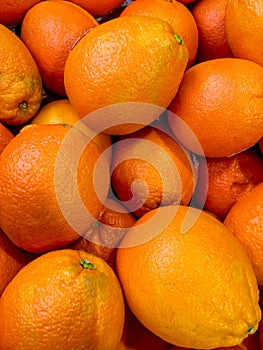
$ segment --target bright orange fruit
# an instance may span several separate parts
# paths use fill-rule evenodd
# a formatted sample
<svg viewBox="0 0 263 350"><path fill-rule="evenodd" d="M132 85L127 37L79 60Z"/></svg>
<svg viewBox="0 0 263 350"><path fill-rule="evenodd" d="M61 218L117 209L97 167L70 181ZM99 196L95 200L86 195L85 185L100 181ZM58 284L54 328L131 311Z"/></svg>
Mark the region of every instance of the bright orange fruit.
<svg viewBox="0 0 263 350"><path fill-rule="evenodd" d="M66 249L49 252L39 257L20 270L5 290L0 301L0 350L14 349L21 350L37 350L55 349L59 350L86 349L95 349L99 350L116 349L121 338L124 321L124 303L121 288L116 276L111 268L101 259L86 252Z"/></svg>
<svg viewBox="0 0 263 350"><path fill-rule="evenodd" d="M256 331L261 315L258 286L253 269L243 246L225 226L211 215L192 207L182 206L166 206L151 211L136 221L135 225L128 231L117 254L116 264L118 274L128 306L138 319L151 331L163 339L172 344L183 347L199 349L212 349L218 347L234 346L241 343L248 335Z"/></svg>

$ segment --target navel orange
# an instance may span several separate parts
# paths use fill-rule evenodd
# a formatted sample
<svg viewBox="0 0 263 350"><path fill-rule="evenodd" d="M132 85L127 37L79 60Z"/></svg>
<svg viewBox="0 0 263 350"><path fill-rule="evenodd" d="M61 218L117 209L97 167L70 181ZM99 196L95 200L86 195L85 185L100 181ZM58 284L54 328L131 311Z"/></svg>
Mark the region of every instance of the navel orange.
<svg viewBox="0 0 263 350"><path fill-rule="evenodd" d="M29 51L22 41L10 30L4 26L0 24L0 70L1 74L0 89L0 108L1 110L0 121L9 124L22 124L26 122L36 114L42 102L42 84L40 74L36 64Z"/></svg>
<svg viewBox="0 0 263 350"><path fill-rule="evenodd" d="M60 248L69 244L78 239L80 234L85 232L93 223L97 219L108 193L109 181L108 162L104 159L98 160L101 154L95 143L76 128L62 124L52 125L41 125L33 124L25 127L11 140L2 153L0 159L0 226L10 239L17 245L26 250L37 253Z"/></svg>
<svg viewBox="0 0 263 350"><path fill-rule="evenodd" d="M117 254L116 264L118 274L128 306L138 319L151 331L171 344L183 347L199 349L212 349L218 347L233 346L239 344L250 334L256 332L261 315L259 304L259 293L257 283L253 269L244 248L231 232L219 221L211 215L192 207L182 206L167 206L150 211L137 221L124 238Z"/></svg>
<svg viewBox="0 0 263 350"><path fill-rule="evenodd" d="M45 87L59 95L65 96L64 77L64 69L67 57L75 43L90 29L98 25L98 23L92 15L80 7L67 1L61 1L57 2L51 1L43 1L32 7L26 14L23 20L21 30L21 38L33 56L37 64Z"/></svg>
<svg viewBox="0 0 263 350"><path fill-rule="evenodd" d="M188 59L188 53L184 43L168 23L162 20L146 16L125 16L113 19L101 24L85 35L72 50L68 57L65 68L65 86L68 98L73 106L83 119L85 116L85 123L93 129L116 135L130 133L137 130L150 123L159 116L172 100L178 90Z"/></svg>
<svg viewBox="0 0 263 350"><path fill-rule="evenodd" d="M229 156L242 151L256 144L263 135L263 99L260 98L263 92L263 67L249 60L234 58L222 58L202 62L192 67L185 72L184 77L181 83L179 90L169 108L174 113L169 116L169 123L172 130L184 146L193 152L199 152L196 146L196 142L188 130L189 128L199 141L204 153L208 157L218 157ZM186 125L177 123L180 118ZM175 119L174 115L178 115Z"/></svg>
<svg viewBox="0 0 263 350"><path fill-rule="evenodd" d="M261 287L263 284L263 200L263 182L262 182L240 199L231 209L223 222L233 233L239 240L245 248L250 259L256 275L258 283Z"/></svg>
<svg viewBox="0 0 263 350"><path fill-rule="evenodd" d="M122 334L124 319L124 303L120 285L113 271L102 259L82 251L76 251L68 249L64 249L47 253L37 258L22 269L9 284L2 296L0 302L0 350L12 349L21 350L44 350L48 349L67 350L94 349L99 350L116 349Z"/></svg>

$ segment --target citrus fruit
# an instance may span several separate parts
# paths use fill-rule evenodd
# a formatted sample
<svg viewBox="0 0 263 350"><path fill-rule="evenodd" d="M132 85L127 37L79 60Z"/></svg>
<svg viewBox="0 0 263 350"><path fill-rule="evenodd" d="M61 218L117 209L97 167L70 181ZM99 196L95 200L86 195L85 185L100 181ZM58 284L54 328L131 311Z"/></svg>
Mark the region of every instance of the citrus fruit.
<svg viewBox="0 0 263 350"><path fill-rule="evenodd" d="M0 106L1 112L0 121L9 124L22 124L26 122L35 115L41 105L42 97L42 84L40 75L36 64L27 48L21 40L10 30L3 25L0 24L0 70L1 74L0 89Z"/></svg>
<svg viewBox="0 0 263 350"><path fill-rule="evenodd" d="M53 125L40 125L34 124L25 127L11 140L2 153L0 159L0 226L10 239L17 245L26 250L37 253L63 247L78 239L80 234L86 231L98 216L108 192L109 180L108 162L103 159L97 164L98 159L101 154L93 140L89 142L88 138L76 128L61 124ZM95 166L102 176L96 175ZM75 177L71 176L75 173Z"/></svg>
<svg viewBox="0 0 263 350"><path fill-rule="evenodd" d="M20 270L5 290L0 301L1 324L0 329L0 350L17 349L38 350L55 349L60 350L94 349L101 350L117 348L122 333L124 320L124 303L121 288L116 276L111 268L101 259L85 252L63 249L44 254L36 259Z"/></svg>
<svg viewBox="0 0 263 350"><path fill-rule="evenodd" d="M14 26L22 22L23 19L27 11L34 5L40 2L42 0L15 0L10 2L5 0L0 0L0 23L8 27Z"/></svg>
<svg viewBox="0 0 263 350"><path fill-rule="evenodd" d="M147 212L160 206L181 203L187 205L190 201L194 190L196 173L191 160L189 153L182 148L175 140L163 131L151 126L148 126L138 131L120 138L114 145L112 165L112 187L114 192L127 208L139 217Z"/></svg>
<svg viewBox="0 0 263 350"><path fill-rule="evenodd" d="M6 146L11 140L14 136L12 132L4 125L1 122L0 124L0 154Z"/></svg>
<svg viewBox="0 0 263 350"><path fill-rule="evenodd" d="M169 350L171 347L171 345L160 338L146 328L135 316L130 310L126 304L125 307L125 319L123 332L121 340L119 345L117 349L120 350L143 350L147 349L156 350Z"/></svg>
<svg viewBox="0 0 263 350"><path fill-rule="evenodd" d="M231 209L225 219L224 224L228 227L244 246L253 266L257 279L259 285L263 286L263 257L262 253L263 249L263 200L262 202L263 194L263 182L258 185L246 195L241 198Z"/></svg>
<svg viewBox="0 0 263 350"><path fill-rule="evenodd" d="M70 103L68 99L59 99L48 103L42 107L34 118L31 122L31 124L68 124L74 126L80 130L86 135L90 137L96 143L102 153L105 151L104 155L108 159L109 163L111 162L112 150L111 148L112 144L111 136L103 133L97 133L91 129L85 124L81 122L78 114L75 110Z"/></svg>
<svg viewBox="0 0 263 350"><path fill-rule="evenodd" d="M173 28L176 33L183 39L188 50L189 57L187 66L188 68L193 65L196 57L198 45L198 31L196 23L190 11L187 7L175 0L168 1L164 0L141 0L132 2L122 11L121 16L142 15L150 16L159 18L169 23Z"/></svg>
<svg viewBox="0 0 263 350"><path fill-rule="evenodd" d="M241 343L248 335L256 331L261 317L261 311L259 305L259 293L257 283L253 269L242 245L228 229L219 221L211 215L192 207L182 206L167 206L150 211L138 220L125 236L118 251L116 261L117 271L128 306L138 319L151 331L169 343L183 347L199 349L212 349L218 347L234 346Z"/></svg>
<svg viewBox="0 0 263 350"><path fill-rule="evenodd" d="M263 41L262 33L263 27L263 0L241 0L237 1L233 0L227 0L227 4L225 16L225 31L228 44L235 57L247 59L257 63L263 66L263 54L261 49Z"/></svg>
<svg viewBox="0 0 263 350"><path fill-rule="evenodd" d="M226 38L224 26L224 22L227 0L200 0L195 2L191 10L191 12L196 22L198 30L199 36L197 59L198 62L206 61L206 60L219 58L226 57L232 57L233 55L228 45Z"/></svg>
<svg viewBox="0 0 263 350"><path fill-rule="evenodd" d="M68 57L65 68L65 87L69 100L81 117L85 116L85 123L94 129L118 135L125 134L135 131L150 123L162 113L163 109L167 107L175 95L181 82L188 59L188 52L180 37L176 34L168 23L160 19L144 16L125 16L113 19L101 24L85 35L72 50Z"/></svg>
<svg viewBox="0 0 263 350"><path fill-rule="evenodd" d="M204 204L204 208L223 220L231 208L243 195L247 193L257 185L263 181L263 158L256 149L251 148L230 157L213 158L199 159L198 176L198 181L196 187L195 198L199 201L203 203L203 198L204 193L206 196Z"/></svg>
<svg viewBox="0 0 263 350"><path fill-rule="evenodd" d="M98 219L86 233L76 241L71 244L68 248L79 250L83 250L100 257L108 263L113 268L115 268L115 262L117 250L121 240L124 236L130 227L132 227L136 220L134 216L126 210L126 208L116 201L110 198L106 199L103 207L98 217Z"/></svg>
<svg viewBox="0 0 263 350"><path fill-rule="evenodd" d="M222 58L220 59L208 60L195 65L186 71L178 92L176 95L169 108L174 113L169 116L169 123L172 130L185 147L194 152L199 152L196 143L189 130L196 136L203 150L204 154L208 157L218 157L229 156L242 151L256 144L262 136L263 132L263 100L261 98L263 91L263 70L261 66L249 60L234 58ZM185 124L177 122L181 118ZM179 118L174 118L176 114Z"/></svg>
<svg viewBox="0 0 263 350"><path fill-rule="evenodd" d="M57 2L49 1L42 1L30 9L23 20L21 30L21 38L30 51L37 64L45 87L59 95L65 96L64 79L64 69L67 57L75 43L90 29L98 25L98 23L92 15L80 7L67 1L61 1Z"/></svg>
<svg viewBox="0 0 263 350"><path fill-rule="evenodd" d="M108 14L115 9L120 7L120 5L125 1L123 0L99 0L95 1L91 0L68 0L71 2L76 4L80 6L96 17L99 17L104 16ZM51 0L54 1L59 1L57 0Z"/></svg>
<svg viewBox="0 0 263 350"><path fill-rule="evenodd" d="M0 267L1 271L0 290L0 297L4 290L10 281L11 281L21 268L25 266L34 256L16 246L4 233L0 228Z"/></svg>

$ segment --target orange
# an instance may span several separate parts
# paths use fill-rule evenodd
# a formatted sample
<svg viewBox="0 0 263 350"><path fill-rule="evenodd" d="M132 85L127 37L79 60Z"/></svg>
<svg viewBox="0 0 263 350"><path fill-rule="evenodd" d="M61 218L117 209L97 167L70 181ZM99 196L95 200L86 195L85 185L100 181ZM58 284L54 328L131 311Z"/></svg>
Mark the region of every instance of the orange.
<svg viewBox="0 0 263 350"><path fill-rule="evenodd" d="M178 118L173 115L169 116L169 123L172 130L185 147L194 152L199 152L196 141L189 131L193 133L199 141L204 153L208 157L220 157L229 156L242 151L256 144L263 135L263 101L260 97L263 93L263 68L259 65L251 61L235 58L223 58L206 61L197 64L185 72L184 77L179 90L169 108ZM177 122L180 117L186 125Z"/></svg>
<svg viewBox="0 0 263 350"><path fill-rule="evenodd" d="M263 182L258 185L246 195L241 198L231 209L223 222L233 233L239 240L245 248L254 269L259 286L263 286L263 214Z"/></svg>
<svg viewBox="0 0 263 350"><path fill-rule="evenodd" d="M169 23L173 28L176 33L183 39L188 50L189 57L187 66L188 68L193 65L196 57L198 45L198 31L196 23L190 11L187 7L175 0L168 1L166 0L141 0L132 2L127 6L121 14L121 16L142 15L150 16L159 18Z"/></svg>
<svg viewBox="0 0 263 350"><path fill-rule="evenodd" d="M237 1L233 0L228 0L227 3L225 18L225 29L227 41L235 57L247 59L257 63L263 66L263 53L261 49L263 41L262 33L263 29L263 0L241 0Z"/></svg>
<svg viewBox="0 0 263 350"><path fill-rule="evenodd" d="M6 146L11 140L14 136L12 132L5 126L1 123L0 124L0 154L1 154L3 150Z"/></svg>
<svg viewBox="0 0 263 350"><path fill-rule="evenodd" d="M33 257L28 253L19 248L15 245L12 242L4 233L0 228L0 267L1 271L0 292L0 297L4 290L10 281L11 281L21 268L25 266Z"/></svg>
<svg viewBox="0 0 263 350"><path fill-rule="evenodd" d="M218 348L215 350L260 350L259 345L258 334L257 332L253 334L244 339L241 344L231 347L226 347ZM174 346L169 350L186 350L186 348L176 347L178 346Z"/></svg>
<svg viewBox="0 0 263 350"><path fill-rule="evenodd" d="M63 99L50 102L43 106L36 115L31 122L31 124L57 124L61 123L64 124L68 124L74 126L83 132L92 139L96 143L102 153L105 151L105 157L109 160L109 164L111 160L112 148L111 150L112 141L110 136L103 133L96 133L86 125L80 121L80 117L74 108L73 108L68 99Z"/></svg>
<svg viewBox="0 0 263 350"><path fill-rule="evenodd" d="M93 129L116 135L129 133L137 130L150 123L159 116L172 100L178 90L188 59L188 53L184 44L168 23L160 19L144 16L123 16L103 23L96 27L80 40L68 56L65 68L65 84L67 95L71 103L81 117L86 116L85 123Z"/></svg>
<svg viewBox="0 0 263 350"><path fill-rule="evenodd" d="M90 29L98 25L98 23L92 15L80 7L67 1L54 2L52 1L43 1L31 8L27 13L22 23L21 32L21 38L30 51L37 64L45 87L58 95L65 96L64 77L64 69L67 57L75 43Z"/></svg>
<svg viewBox="0 0 263 350"><path fill-rule="evenodd" d="M241 343L248 335L256 331L261 317L261 311L259 305L259 293L256 278L250 262L242 245L226 227L211 215L194 208L185 206L167 206L150 211L137 221L124 238L117 254L116 265L119 278L128 305L137 318L151 331L164 340L174 345L190 348L201 349L212 349L218 347L234 346Z"/></svg>
<svg viewBox="0 0 263 350"><path fill-rule="evenodd" d="M39 108L42 101L42 84L40 75L36 64L30 53L24 44L12 31L0 24L0 67L1 77L0 86L0 111L1 109L0 121L9 124L22 124L26 122L35 115Z"/></svg>
<svg viewBox="0 0 263 350"><path fill-rule="evenodd" d="M194 190L196 173L189 154L171 137L167 133L152 126L146 126L146 127L132 134L121 137L118 142L114 145L112 165L112 188L118 197L129 210L139 217L147 212L160 206L181 203L187 205L190 201Z"/></svg>
<svg viewBox="0 0 263 350"><path fill-rule="evenodd" d="M101 259L86 252L66 249L47 253L31 262L18 273L5 290L0 301L1 324L0 328L0 350L13 349L22 350L45 350L49 348L58 350L91 349L103 350L108 349L116 349L122 334L124 319L124 303L121 288L116 276L110 267Z"/></svg>
<svg viewBox="0 0 263 350"><path fill-rule="evenodd" d="M148 349L153 350L167 350L171 349L171 345L160 338L150 331L145 327L143 325L135 316L126 305L125 312L125 319L124 328L120 344L119 345L118 350L144 350Z"/></svg>
<svg viewBox="0 0 263 350"><path fill-rule="evenodd" d="M119 8L122 3L124 3L124 0L95 0L97 1L91 0L70 0L70 2L74 3L80 6L92 14L93 16L98 17L104 16L108 14L115 9ZM58 0L52 0L55 1L60 1Z"/></svg>
<svg viewBox="0 0 263 350"><path fill-rule="evenodd" d="M23 19L27 11L34 5L40 2L42 0L16 0L12 1L0 0L0 23L4 25L9 27L14 26L22 22Z"/></svg>
<svg viewBox="0 0 263 350"><path fill-rule="evenodd" d="M198 30L199 35L199 39L197 57L198 62L206 61L206 60L219 58L226 57L232 57L233 55L227 43L224 26L224 22L226 6L228 0L198 0L193 6L191 10L193 16L196 22Z"/></svg>
<svg viewBox="0 0 263 350"><path fill-rule="evenodd" d="M0 226L7 235L15 244L24 249L32 252L39 253L63 247L78 239L80 234L86 231L98 217L108 192L109 181L107 160L103 159L97 164L100 153L95 143L77 129L69 126L60 124L54 125L40 125L34 124L25 127L11 140L2 153L0 159Z"/></svg>
<svg viewBox="0 0 263 350"><path fill-rule="evenodd" d="M86 233L76 241L69 246L72 249L83 250L100 257L108 263L113 268L115 268L115 262L117 250L121 240L129 229L136 221L135 217L130 213L118 202L108 197L99 215L98 219Z"/></svg>
<svg viewBox="0 0 263 350"><path fill-rule="evenodd" d="M206 194L204 208L223 220L231 208L242 196L250 191L258 184L263 181L263 157L253 148L250 149L229 157L199 159L198 178L198 182L196 188L196 192L195 196L198 203L201 199L203 203L203 195Z"/></svg>

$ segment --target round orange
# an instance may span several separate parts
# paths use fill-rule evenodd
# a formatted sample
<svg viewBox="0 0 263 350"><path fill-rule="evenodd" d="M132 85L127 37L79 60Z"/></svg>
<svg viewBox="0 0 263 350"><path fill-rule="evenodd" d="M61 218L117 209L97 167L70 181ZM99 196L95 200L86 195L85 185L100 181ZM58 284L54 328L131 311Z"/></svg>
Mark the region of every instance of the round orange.
<svg viewBox="0 0 263 350"><path fill-rule="evenodd" d="M124 16L104 22L85 35L73 49L68 57L65 68L65 84L67 95L71 103L81 117L86 117L84 122L93 129L116 135L129 133L137 130L150 123L160 115L169 104L175 95L181 82L188 59L188 53L184 44L168 23L162 20L146 16Z"/></svg>
<svg viewBox="0 0 263 350"><path fill-rule="evenodd" d="M108 162L103 158L98 164L98 159L101 154L95 143L74 127L60 124L54 125L40 125L34 124L25 127L11 140L2 153L0 159L0 226L7 235L15 244L24 249L33 252L38 253L63 247L78 239L80 234L86 231L98 217L108 192L109 182ZM76 171L76 180L72 175Z"/></svg>
<svg viewBox="0 0 263 350"><path fill-rule="evenodd" d="M1 109L0 121L9 124L22 124L26 122L36 114L42 102L42 84L40 75L36 64L27 48L24 44L11 30L0 24L0 67L1 77L0 88L0 111Z"/></svg>
<svg viewBox="0 0 263 350"><path fill-rule="evenodd" d="M0 154L1 154L3 150L6 146L11 140L14 136L12 132L4 125L1 122L0 124Z"/></svg>
<svg viewBox="0 0 263 350"><path fill-rule="evenodd" d="M121 340L117 350L144 350L148 349L155 350L171 350L171 345L160 338L146 328L135 316L126 305L125 310L125 319L124 328Z"/></svg>
<svg viewBox="0 0 263 350"><path fill-rule="evenodd" d="M239 240L245 248L254 269L259 286L263 286L263 213L263 182L258 185L246 195L241 198L231 209L223 222Z"/></svg>
<svg viewBox="0 0 263 350"><path fill-rule="evenodd" d="M16 0L12 1L0 0L0 23L8 27L14 26L21 23L27 11L33 6L43 0Z"/></svg>
<svg viewBox="0 0 263 350"><path fill-rule="evenodd" d="M68 0L71 2L76 4L80 6L86 10L94 16L97 17L105 16L115 9L119 8L122 3L124 3L124 0L95 0L97 1L91 0ZM51 0L54 1L62 1L60 0Z"/></svg>
<svg viewBox="0 0 263 350"><path fill-rule="evenodd" d="M225 16L225 31L228 44L232 51L235 57L247 59L257 63L263 66L263 53L261 49L263 42L263 38L262 34L263 28L263 0L241 0L237 1L233 0L227 0L227 4Z"/></svg>
<svg viewBox="0 0 263 350"><path fill-rule="evenodd" d="M187 205L190 201L195 188L196 172L188 151L183 149L173 138L163 131L150 125L134 133L121 137L114 145L112 165L112 187L114 192L127 208L137 216L140 217L147 212L160 206L180 203Z"/></svg>
<svg viewBox="0 0 263 350"><path fill-rule="evenodd" d="M0 288L0 296L1 296L5 288L18 272L19 270L27 264L33 259L33 255L21 249L15 245L13 243L4 233L0 228L0 267L1 271Z"/></svg>
<svg viewBox="0 0 263 350"><path fill-rule="evenodd" d="M194 208L185 206L167 206L150 211L137 221L133 227L127 233L117 254L116 265L119 278L128 305L137 318L151 331L169 343L183 347L199 349L212 349L218 347L234 346L241 343L248 335L256 331L261 317L261 311L258 303L259 299L259 293L256 278L250 262L242 245L226 227L211 215Z"/></svg>
<svg viewBox="0 0 263 350"><path fill-rule="evenodd" d="M94 17L86 11L80 7L67 1L61 1L57 2L51 1L43 1L32 7L26 14L23 20L21 30L21 38L33 56L37 64L45 87L58 95L65 96L64 77L64 69L67 57L75 43L90 29L98 25L98 23Z"/></svg>
<svg viewBox="0 0 263 350"><path fill-rule="evenodd" d="M49 348L58 350L87 349L95 349L99 350L116 349L121 337L124 323L124 303L121 288L116 276L110 267L101 259L86 252L66 249L47 253L36 259L20 270L5 290L0 301L0 350L14 349L19 350L45 350Z"/></svg>
<svg viewBox="0 0 263 350"><path fill-rule="evenodd" d="M111 267L115 269L115 262L117 250L121 240L129 229L136 221L135 217L130 213L128 212L126 208L116 201L110 198L105 200L104 206L99 214L98 219L86 233L76 241L69 246L69 248L77 250L83 250L100 257L108 263Z"/></svg>
<svg viewBox="0 0 263 350"><path fill-rule="evenodd" d="M193 65L196 57L198 45L198 31L197 26L192 14L188 8L184 5L175 0L168 1L166 0L141 0L132 2L122 11L121 16L142 15L154 17L164 20L170 24L173 28L176 33L183 39L188 50L189 57L188 60L187 68Z"/></svg>
<svg viewBox="0 0 263 350"><path fill-rule="evenodd" d="M199 39L197 57L198 62L206 61L206 60L219 58L226 57L232 57L233 55L227 43L225 32L224 23L227 0L198 0L193 6L191 10L193 16L196 22L198 30L199 35Z"/></svg>
<svg viewBox="0 0 263 350"><path fill-rule="evenodd" d="M256 149L251 148L230 157L213 158L199 159L198 180L196 187L195 197L197 201L204 203L204 208L223 220L231 208L241 197L253 189L258 184L263 182L263 157ZM207 198L203 198L204 194Z"/></svg>
<svg viewBox="0 0 263 350"><path fill-rule="evenodd" d="M223 58L206 61L197 64L186 71L178 92L171 104L169 108L179 118L175 118L172 113L169 117L169 123L172 130L183 145L194 153L199 152L196 141L192 136L191 131L199 141L204 153L208 157L220 157L229 156L242 151L256 144L263 135L263 101L260 97L263 93L263 67L251 61L235 58ZM180 117L184 123L178 123Z"/></svg>

